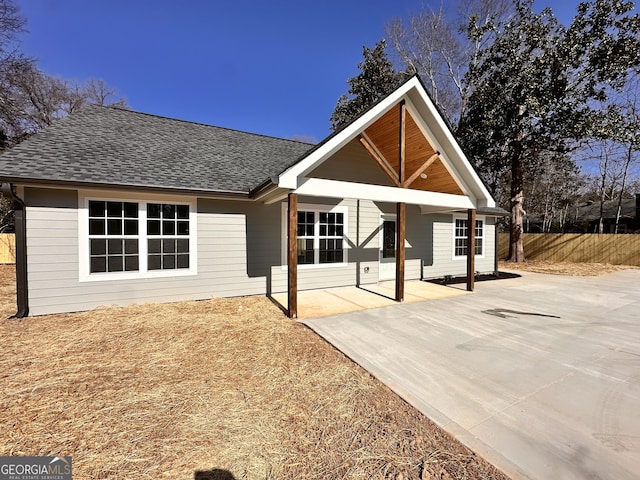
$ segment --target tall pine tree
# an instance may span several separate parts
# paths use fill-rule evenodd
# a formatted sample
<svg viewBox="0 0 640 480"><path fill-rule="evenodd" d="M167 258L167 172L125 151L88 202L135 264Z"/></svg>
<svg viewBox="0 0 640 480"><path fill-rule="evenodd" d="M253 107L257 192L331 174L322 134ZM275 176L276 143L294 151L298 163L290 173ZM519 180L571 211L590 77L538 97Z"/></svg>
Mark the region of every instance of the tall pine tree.
<svg viewBox="0 0 640 480"><path fill-rule="evenodd" d="M350 87L348 93L340 97L333 113L330 118L332 130L337 130L363 112L376 102L394 90L406 79L407 75L396 71L388 58L386 51L386 43L383 38L373 48L363 47L363 60L357 65L361 72L355 77L350 78L347 82Z"/></svg>

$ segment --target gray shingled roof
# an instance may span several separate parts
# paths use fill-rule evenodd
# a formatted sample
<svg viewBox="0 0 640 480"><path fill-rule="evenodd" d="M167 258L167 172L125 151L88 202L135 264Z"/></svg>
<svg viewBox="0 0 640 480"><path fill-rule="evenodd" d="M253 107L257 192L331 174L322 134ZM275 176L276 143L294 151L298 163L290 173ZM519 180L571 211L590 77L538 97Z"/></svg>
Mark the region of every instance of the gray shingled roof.
<svg viewBox="0 0 640 480"><path fill-rule="evenodd" d="M314 146L309 144L124 110L86 104L76 112L37 134L0 156L0 178L10 181L35 180L43 182L93 184L219 192L238 192L247 193L271 177L277 175Z"/></svg>

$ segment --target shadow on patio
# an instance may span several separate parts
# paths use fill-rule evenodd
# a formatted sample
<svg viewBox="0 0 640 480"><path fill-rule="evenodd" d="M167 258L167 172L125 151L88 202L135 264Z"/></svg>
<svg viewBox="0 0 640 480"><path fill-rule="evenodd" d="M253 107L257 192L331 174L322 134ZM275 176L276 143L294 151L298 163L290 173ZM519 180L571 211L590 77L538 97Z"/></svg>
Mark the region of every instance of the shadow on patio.
<svg viewBox="0 0 640 480"><path fill-rule="evenodd" d="M368 309L394 305L399 305L394 301L395 289L395 281L386 281L375 284L360 286L338 287L322 289L298 291L298 319L320 317L334 314ZM404 303L418 302L467 294L463 286L445 286L419 280L405 281L405 298ZM287 294L283 292L272 295L271 299L286 312L287 306Z"/></svg>

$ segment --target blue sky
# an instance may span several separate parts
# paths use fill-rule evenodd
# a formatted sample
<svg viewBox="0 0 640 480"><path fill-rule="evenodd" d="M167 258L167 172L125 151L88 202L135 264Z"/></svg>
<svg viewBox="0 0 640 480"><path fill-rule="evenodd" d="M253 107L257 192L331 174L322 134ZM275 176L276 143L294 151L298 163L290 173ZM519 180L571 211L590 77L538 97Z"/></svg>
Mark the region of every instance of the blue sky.
<svg viewBox="0 0 640 480"><path fill-rule="evenodd" d="M426 5L441 5L438 0L326 0L322 1L248 0L16 0L28 23L29 32L22 37L22 51L38 59L39 66L49 74L82 82L91 77L103 79L123 95L134 110L268 135L289 138L300 135L320 140L330 133L328 120L339 96L347 91L347 79L357 74L363 45L372 46L384 35L384 26L391 18L408 16ZM575 12L576 0L557 2L537 0L536 9L555 3L552 7L557 17L567 24Z"/></svg>

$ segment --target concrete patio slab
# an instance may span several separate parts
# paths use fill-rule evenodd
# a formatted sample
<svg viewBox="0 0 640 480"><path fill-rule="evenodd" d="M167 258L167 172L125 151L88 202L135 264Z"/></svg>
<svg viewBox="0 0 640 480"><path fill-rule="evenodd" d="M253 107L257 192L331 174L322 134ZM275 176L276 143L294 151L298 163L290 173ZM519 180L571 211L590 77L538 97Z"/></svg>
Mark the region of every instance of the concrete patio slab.
<svg viewBox="0 0 640 480"><path fill-rule="evenodd" d="M640 463L640 270L626 270L599 277L566 277L526 273L520 278L477 283L474 294L309 319L304 322L433 420L514 478L549 479L638 479Z"/></svg>
<svg viewBox="0 0 640 480"><path fill-rule="evenodd" d="M395 305L395 281L386 281L375 284L358 287L340 287L302 291L298 291L298 318L301 319L325 316L334 314ZM457 286L445 286L419 280L405 281L405 303L417 302L463 295L469 293ZM287 306L287 293L279 293L271 296L284 310Z"/></svg>

